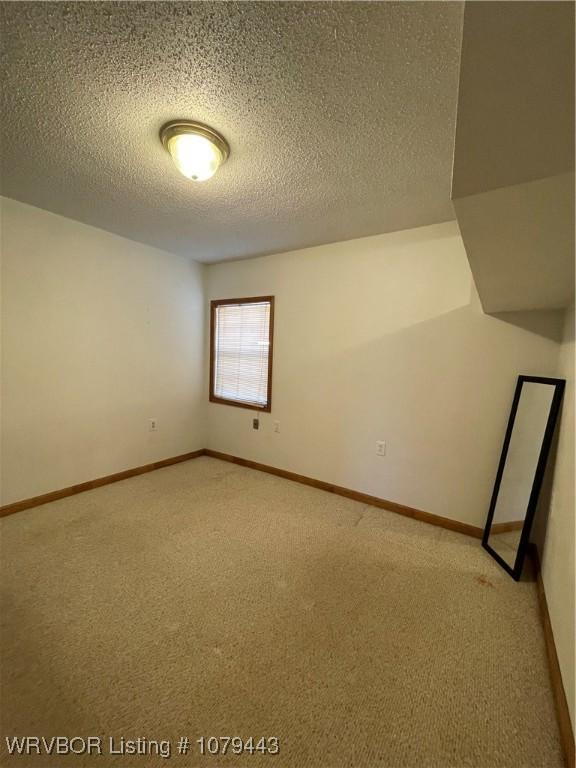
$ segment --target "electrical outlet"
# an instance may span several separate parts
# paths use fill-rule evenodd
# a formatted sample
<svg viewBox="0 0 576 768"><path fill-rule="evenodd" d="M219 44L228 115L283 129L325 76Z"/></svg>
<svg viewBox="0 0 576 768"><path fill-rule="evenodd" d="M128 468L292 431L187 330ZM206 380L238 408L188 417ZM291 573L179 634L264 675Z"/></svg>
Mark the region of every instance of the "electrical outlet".
<svg viewBox="0 0 576 768"><path fill-rule="evenodd" d="M273 424L273 431L276 433L280 433L280 422L278 421L274 421Z"/></svg>
<svg viewBox="0 0 576 768"><path fill-rule="evenodd" d="M149 431L153 432L158 430L158 423L156 418L152 418L150 419L149 420Z"/></svg>
<svg viewBox="0 0 576 768"><path fill-rule="evenodd" d="M376 455L381 456L385 456L386 454L386 445L385 441L377 441L376 444Z"/></svg>
<svg viewBox="0 0 576 768"><path fill-rule="evenodd" d="M254 430L258 430L259 428L259 418L257 417L252 419L252 425Z"/></svg>

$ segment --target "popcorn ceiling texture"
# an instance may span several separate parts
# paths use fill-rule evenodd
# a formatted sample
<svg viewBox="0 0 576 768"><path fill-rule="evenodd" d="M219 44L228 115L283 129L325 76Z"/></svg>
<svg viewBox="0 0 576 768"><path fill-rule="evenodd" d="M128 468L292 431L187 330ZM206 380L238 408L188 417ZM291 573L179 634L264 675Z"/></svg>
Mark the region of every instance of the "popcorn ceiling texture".
<svg viewBox="0 0 576 768"><path fill-rule="evenodd" d="M208 3L2 3L2 194L164 249L208 262L283 251L454 219L450 191L462 16L462 3ZM231 144L231 157L211 181L196 185L179 175L157 137L162 124L173 118L197 119L218 129Z"/></svg>
<svg viewBox="0 0 576 768"><path fill-rule="evenodd" d="M3 735L88 735L192 739L193 747L188 757L175 755L169 765L256 768L563 768L534 582L514 582L473 539L283 479L208 458L201 458L7 517L1 521ZM194 740L202 735L279 736L281 755L199 756ZM161 758L93 756L7 758L4 737L0 741L1 765L146 768L163 764Z"/></svg>

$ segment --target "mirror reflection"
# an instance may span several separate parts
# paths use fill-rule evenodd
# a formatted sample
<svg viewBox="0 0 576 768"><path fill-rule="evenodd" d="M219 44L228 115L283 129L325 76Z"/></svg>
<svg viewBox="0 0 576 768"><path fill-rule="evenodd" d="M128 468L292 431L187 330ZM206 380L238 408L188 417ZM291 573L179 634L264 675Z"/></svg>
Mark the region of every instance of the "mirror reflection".
<svg viewBox="0 0 576 768"><path fill-rule="evenodd" d="M530 381L523 381L518 402L497 495L487 541L490 548L495 552L513 569L517 562L521 538L526 519L535 482L540 455L542 450L555 395L557 390L555 384Z"/></svg>

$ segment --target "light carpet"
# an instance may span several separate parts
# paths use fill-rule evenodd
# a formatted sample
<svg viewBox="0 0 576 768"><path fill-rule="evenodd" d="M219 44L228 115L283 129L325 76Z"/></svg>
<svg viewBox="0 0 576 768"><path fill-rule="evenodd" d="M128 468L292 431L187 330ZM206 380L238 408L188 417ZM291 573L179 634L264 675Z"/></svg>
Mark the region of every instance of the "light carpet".
<svg viewBox="0 0 576 768"><path fill-rule="evenodd" d="M137 768L169 764L160 757L109 755L109 737L164 739L172 741L171 766L267 766L271 768L545 768L563 765L534 583L516 583L481 549L479 541L266 474L204 457L13 515L2 520L2 766L118 766ZM64 757L7 756L3 735L103 736L103 755ZM200 736L279 737L281 754L198 755ZM175 754L176 741L184 735L192 742L187 756Z"/></svg>

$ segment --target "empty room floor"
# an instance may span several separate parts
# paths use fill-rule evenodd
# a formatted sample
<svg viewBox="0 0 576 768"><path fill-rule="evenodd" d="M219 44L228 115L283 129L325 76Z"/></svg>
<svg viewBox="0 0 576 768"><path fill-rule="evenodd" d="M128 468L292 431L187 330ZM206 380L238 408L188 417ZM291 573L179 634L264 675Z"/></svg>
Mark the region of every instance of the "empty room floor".
<svg viewBox="0 0 576 768"><path fill-rule="evenodd" d="M5 735L74 735L174 740L187 735L192 743L187 757L172 754L175 765L318 767L557 767L563 765L534 583L516 583L481 549L479 541L257 471L203 457L10 516L2 521L3 731ZM279 737L280 755L200 756L196 739L204 736ZM66 757L66 765L139 766L163 764L157 756ZM54 757L5 758L1 765L54 765Z"/></svg>

